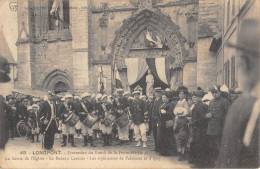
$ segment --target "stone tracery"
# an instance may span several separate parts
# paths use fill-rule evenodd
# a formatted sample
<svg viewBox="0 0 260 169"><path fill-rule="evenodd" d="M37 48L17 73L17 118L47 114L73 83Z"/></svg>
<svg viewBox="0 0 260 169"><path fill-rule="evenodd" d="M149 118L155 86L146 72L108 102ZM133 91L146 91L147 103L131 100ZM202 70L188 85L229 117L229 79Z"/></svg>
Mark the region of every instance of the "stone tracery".
<svg viewBox="0 0 260 169"><path fill-rule="evenodd" d="M155 12L145 9L135 14L127 20L124 20L123 26L117 31L116 30L116 35L115 39L111 45L112 50L110 56L112 56L111 61L116 63L119 69L125 68L124 58L129 57L133 55L139 55L136 53L140 53L139 57L140 56L150 55L153 51L158 58L158 51L156 55L155 50L160 51L159 53L166 53L165 57L172 57L172 60L182 60L187 57L188 53L184 46L186 40L179 31L179 26L173 23L170 18L164 15L158 10ZM145 32L148 27L150 29L157 34L161 41L162 41L169 46L168 52L164 49L151 49L144 47L140 44L138 49L136 43L140 40L140 36ZM154 57L152 56L145 56L148 57ZM146 54L143 53L146 52Z"/></svg>

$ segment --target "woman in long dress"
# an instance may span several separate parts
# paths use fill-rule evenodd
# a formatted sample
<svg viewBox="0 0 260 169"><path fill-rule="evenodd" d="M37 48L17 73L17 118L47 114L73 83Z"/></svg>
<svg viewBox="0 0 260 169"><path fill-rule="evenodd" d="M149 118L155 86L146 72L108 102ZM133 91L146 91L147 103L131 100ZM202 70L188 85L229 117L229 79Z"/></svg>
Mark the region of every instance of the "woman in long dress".
<svg viewBox="0 0 260 169"><path fill-rule="evenodd" d="M176 153L176 149L174 136L173 127L174 117L173 110L174 106L173 104L169 102L169 96L167 93L163 93L162 98L163 103L160 108L159 114L158 131L158 145L159 153L164 156L168 156L173 155Z"/></svg>

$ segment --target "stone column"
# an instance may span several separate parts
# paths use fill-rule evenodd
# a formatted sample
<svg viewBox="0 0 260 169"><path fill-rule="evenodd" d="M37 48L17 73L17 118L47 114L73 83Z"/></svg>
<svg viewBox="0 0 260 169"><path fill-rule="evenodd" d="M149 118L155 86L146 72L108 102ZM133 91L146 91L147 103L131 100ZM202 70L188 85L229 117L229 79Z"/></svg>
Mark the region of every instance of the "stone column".
<svg viewBox="0 0 260 169"><path fill-rule="evenodd" d="M89 15L91 15L90 6L91 6L89 1L87 0L78 0L76 1L74 0L69 2L72 4L70 6L72 7L70 12L71 18L71 29L72 37L73 59L73 69L74 91L77 93L81 93L88 90L89 86L89 52L88 48L89 42Z"/></svg>
<svg viewBox="0 0 260 169"><path fill-rule="evenodd" d="M21 0L17 1L18 8L17 12L18 18L18 39L16 45L17 43L17 73L18 71L17 81L15 81L15 88L17 88L26 89L31 88L32 83L31 82L31 75L32 77L31 68L31 54L33 50L33 46L30 41L33 35L33 30L32 25L33 19L32 21L33 7L33 2L29 0Z"/></svg>

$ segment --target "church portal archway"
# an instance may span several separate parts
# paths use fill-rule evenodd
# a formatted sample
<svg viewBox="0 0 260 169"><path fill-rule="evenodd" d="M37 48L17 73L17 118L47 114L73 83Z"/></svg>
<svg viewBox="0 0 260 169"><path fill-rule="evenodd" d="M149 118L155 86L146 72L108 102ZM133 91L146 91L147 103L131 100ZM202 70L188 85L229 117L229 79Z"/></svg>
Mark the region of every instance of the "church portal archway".
<svg viewBox="0 0 260 169"><path fill-rule="evenodd" d="M125 61L125 58L155 58L162 57L166 58L168 63L166 67L170 69L166 72L171 74L170 76L175 75L177 70L178 72L182 71L183 65L183 60L188 56L188 52L185 48L184 44L186 41L185 37L183 37L179 30L179 26L174 23L170 18L162 14L160 10L153 11L148 9L143 9L143 10L135 14L131 17L124 21L124 22L120 29L116 31L116 36L111 46L111 57L112 63L116 65L122 78L120 79L127 79L127 72L126 74L127 68ZM123 81L124 88L128 88L126 81ZM182 77L178 77L177 81L182 81Z"/></svg>

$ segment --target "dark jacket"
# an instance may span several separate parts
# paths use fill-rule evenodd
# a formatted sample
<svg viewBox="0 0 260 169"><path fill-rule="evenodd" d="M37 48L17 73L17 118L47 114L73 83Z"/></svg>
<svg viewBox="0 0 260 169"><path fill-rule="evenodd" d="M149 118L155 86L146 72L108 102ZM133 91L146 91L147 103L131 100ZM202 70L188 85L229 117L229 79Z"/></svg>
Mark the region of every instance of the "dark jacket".
<svg viewBox="0 0 260 169"><path fill-rule="evenodd" d="M43 130L46 130L47 126L54 121L55 122L54 124L56 125L51 125L51 127L55 130L57 128L58 124L55 117L54 119L51 120L52 112L51 113L51 108L50 104L46 101L45 102L44 101L40 107L39 113L40 115L40 119L43 123L45 119L46 120L49 122L47 124L43 124ZM56 118L57 113L57 107L55 103L53 103L54 111L54 115Z"/></svg>
<svg viewBox="0 0 260 169"><path fill-rule="evenodd" d="M145 107L145 102L143 100L139 99L134 99L132 104L131 105L130 109L132 114L132 120L134 124L139 125L143 123L144 123L144 119Z"/></svg>
<svg viewBox="0 0 260 169"><path fill-rule="evenodd" d="M220 136L222 133L222 131L226 114L230 105L230 102L226 99L222 97L219 97L221 98L211 100L209 104L208 112L212 113L212 118L210 118L208 123L207 134L209 135Z"/></svg>
<svg viewBox="0 0 260 169"><path fill-rule="evenodd" d="M166 125L166 121L173 120L174 120L175 116L173 112L174 105L170 103L164 103L160 106L159 119L159 125L162 125L165 129ZM162 114L161 111L161 110L165 110L166 112L166 114Z"/></svg>
<svg viewBox="0 0 260 169"><path fill-rule="evenodd" d="M232 105L227 115L224 127L222 140L220 150L220 154L216 168L258 168L259 166L259 125L260 125L259 121L260 117L258 119L254 129L251 141L249 146L247 148L243 143L243 139L247 125L249 119L255 102L257 98L251 97L245 97L242 95L236 99L236 100Z"/></svg>
<svg viewBox="0 0 260 169"><path fill-rule="evenodd" d="M159 113L160 107L163 103L161 97L160 98L155 100L153 105L152 112L152 121L153 123L157 123L159 117Z"/></svg>
<svg viewBox="0 0 260 169"><path fill-rule="evenodd" d="M192 115L192 120L191 124L193 131L193 136L194 142L199 142L203 139L204 139L204 141L207 136L207 118L206 120L205 115L207 112L208 108L206 104L205 104L201 101L198 102L198 103L194 105L191 115Z"/></svg>

